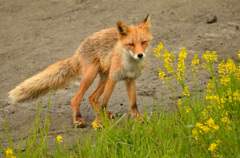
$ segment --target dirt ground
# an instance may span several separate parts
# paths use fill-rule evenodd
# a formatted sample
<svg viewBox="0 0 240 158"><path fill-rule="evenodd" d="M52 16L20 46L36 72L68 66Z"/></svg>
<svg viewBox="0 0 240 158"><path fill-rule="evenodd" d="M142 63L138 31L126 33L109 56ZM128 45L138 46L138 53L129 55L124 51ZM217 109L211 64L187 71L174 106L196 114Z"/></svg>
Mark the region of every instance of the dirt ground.
<svg viewBox="0 0 240 158"><path fill-rule="evenodd" d="M14 1L4 0L0 0L0 132L4 134L4 127L3 123L7 120L8 129L12 134L13 140L16 147L21 142L20 137L21 130L24 138L29 134L32 123L36 115L38 102L42 102L41 106L43 113L47 108L48 96L41 97L37 100L28 103L10 104L7 98L8 92L25 79L41 71L49 65L72 56L79 45L86 37L99 30L116 26L116 22L120 20L130 25L140 24L147 14L151 13L151 28L154 38L148 53L148 63L146 68L142 75L137 81L137 99L140 112L143 113L146 105L147 114L151 114L153 102L160 106L161 99L164 98L166 105L170 110L173 106L173 102L168 98L172 96L169 89L161 81L158 76L158 68L163 67L161 63L153 54L152 49L157 46L159 42L163 42L164 46L170 52L178 54L183 47L187 47L188 57L187 64L189 65L195 53L199 54L200 57L206 50L215 51L219 54L219 60L229 58L237 60L237 54L240 48L240 5L239 0L156 0L149 1L139 0L124 0L120 1L104 0L43 0L39 1L25 0ZM74 138L74 130L72 109L70 104L71 100L77 92L79 83L56 92L52 95L49 113L51 117L51 125L48 139L51 145L54 141L55 136L60 134L65 142L71 143ZM109 102L108 108L114 112L122 115L129 112L127 95L124 83L120 81L115 88ZM88 101L88 97L96 87L98 79L96 79L85 95L81 105L81 110L88 127L76 130L79 138L92 130L91 124L95 118L95 114ZM199 85L200 89L204 89L207 82L207 75L205 71L200 68L199 75ZM217 15L217 22L210 24L206 23L206 18L212 15ZM190 86L192 82L190 76L188 80ZM3 143L1 138L0 142Z"/></svg>

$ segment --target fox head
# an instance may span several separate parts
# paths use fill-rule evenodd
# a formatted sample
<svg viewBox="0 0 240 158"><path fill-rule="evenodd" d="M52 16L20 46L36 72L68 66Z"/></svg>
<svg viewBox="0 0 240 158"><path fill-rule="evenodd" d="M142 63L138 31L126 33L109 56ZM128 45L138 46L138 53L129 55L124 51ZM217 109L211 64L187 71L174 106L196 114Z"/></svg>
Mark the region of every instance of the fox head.
<svg viewBox="0 0 240 158"><path fill-rule="evenodd" d="M150 30L150 14L147 15L147 16L141 24L136 26L132 26L130 27L126 24L124 22L118 21L117 24L118 35L125 52L130 54L133 58L137 60L144 59L146 55L145 53L147 48L149 45L152 38L152 36Z"/></svg>

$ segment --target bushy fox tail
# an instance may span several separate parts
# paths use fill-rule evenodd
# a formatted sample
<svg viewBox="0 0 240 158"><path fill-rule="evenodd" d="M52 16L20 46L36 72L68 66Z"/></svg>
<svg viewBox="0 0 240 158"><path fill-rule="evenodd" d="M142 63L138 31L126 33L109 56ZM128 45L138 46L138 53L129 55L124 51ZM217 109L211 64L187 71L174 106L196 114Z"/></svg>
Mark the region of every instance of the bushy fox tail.
<svg viewBox="0 0 240 158"><path fill-rule="evenodd" d="M12 102L20 102L29 101L37 98L40 96L47 94L51 89L55 90L66 87L69 84L77 78L80 72L80 64L79 60L75 57L73 55L73 57L54 63L56 64L51 65L47 68L41 72L27 79L21 83L12 90L9 93L9 97L11 98Z"/></svg>

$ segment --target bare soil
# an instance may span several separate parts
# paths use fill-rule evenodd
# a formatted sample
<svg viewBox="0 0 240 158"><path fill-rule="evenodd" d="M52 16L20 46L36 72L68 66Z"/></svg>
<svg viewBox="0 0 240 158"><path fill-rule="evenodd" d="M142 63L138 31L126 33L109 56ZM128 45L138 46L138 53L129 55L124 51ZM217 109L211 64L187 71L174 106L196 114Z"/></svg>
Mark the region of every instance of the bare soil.
<svg viewBox="0 0 240 158"><path fill-rule="evenodd" d="M67 58L73 55L77 47L86 37L99 30L116 26L117 21L121 20L130 25L140 24L147 14L151 13L151 17L152 33L154 37L148 52L148 64L142 76L137 81L137 92L138 108L142 114L145 108L150 116L152 109L153 103L162 106L162 97L165 101L165 104L168 109L172 109L173 103L170 98L172 95L168 87L162 83L158 76L158 68L163 67L162 63L153 54L152 49L157 46L159 42L163 42L164 46L170 52L178 54L183 47L186 47L188 54L187 65L190 65L194 54L197 53L200 57L208 50L217 52L219 60L230 58L237 61L237 54L240 48L240 4L238 0L160 0L145 1L141 0L124 0L120 1L102 0L43 0L39 1L25 0L14 1L2 0L0 2L0 132L4 134L4 122L6 121L8 125L8 130L12 133L13 141L16 146L21 142L20 135L22 132L23 138L27 137L37 112L38 101L42 102L41 107L43 114L41 118L44 122L44 112L47 108L48 96L41 97L37 100L31 102L15 104L11 104L7 99L9 91L22 81L31 76L41 71L48 66L56 62ZM65 142L72 144L74 137L74 133L73 116L70 102L78 90L78 84L53 93L51 100L51 105L49 111L51 118L51 124L48 138L50 145L53 144L55 137L60 134ZM115 88L107 108L121 115L129 112L127 95L124 83L120 81ZM85 95L81 105L81 111L88 126L85 128L77 130L77 136L80 137L92 131L91 123L95 120L95 114L88 101L88 97L96 87L98 79L96 79ZM208 79L207 73L201 67L198 75L199 81L199 89L204 89ZM211 23L206 23L207 17L212 15L217 15L217 22ZM191 75L187 80L189 86L193 83ZM172 99L180 98L182 96L176 96ZM0 143L4 142L0 137ZM178 86L175 82L173 86Z"/></svg>

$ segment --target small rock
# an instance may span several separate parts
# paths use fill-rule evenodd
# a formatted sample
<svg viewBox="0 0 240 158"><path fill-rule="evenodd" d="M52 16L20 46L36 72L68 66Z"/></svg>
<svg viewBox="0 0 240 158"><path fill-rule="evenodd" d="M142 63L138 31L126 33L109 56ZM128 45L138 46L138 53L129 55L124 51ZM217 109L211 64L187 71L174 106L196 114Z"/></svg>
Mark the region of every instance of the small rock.
<svg viewBox="0 0 240 158"><path fill-rule="evenodd" d="M213 23L217 22L217 16L215 15L211 15L207 17L206 23L210 23L208 24Z"/></svg>

